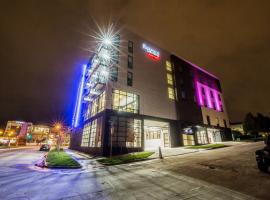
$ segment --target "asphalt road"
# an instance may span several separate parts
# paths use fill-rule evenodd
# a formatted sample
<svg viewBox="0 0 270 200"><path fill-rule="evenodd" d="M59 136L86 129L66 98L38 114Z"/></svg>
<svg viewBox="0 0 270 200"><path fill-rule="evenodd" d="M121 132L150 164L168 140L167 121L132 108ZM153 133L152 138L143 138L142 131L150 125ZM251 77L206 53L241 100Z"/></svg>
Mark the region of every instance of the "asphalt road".
<svg viewBox="0 0 270 200"><path fill-rule="evenodd" d="M103 167L90 160L77 154L73 154L83 165L84 169L74 170L42 170L33 166L34 162L39 159L42 153L33 148L7 151L0 151L0 200L13 199L34 199L38 200L71 199L140 199L144 200L149 199L208 199L226 200L233 199L255 199L254 197L265 199L270 199L269 191L270 185L269 175L262 174L256 169L254 157L254 150L259 148L264 145L260 142L251 144L243 145L179 156L170 157L163 160L155 160L127 165L123 165L108 167Z"/></svg>

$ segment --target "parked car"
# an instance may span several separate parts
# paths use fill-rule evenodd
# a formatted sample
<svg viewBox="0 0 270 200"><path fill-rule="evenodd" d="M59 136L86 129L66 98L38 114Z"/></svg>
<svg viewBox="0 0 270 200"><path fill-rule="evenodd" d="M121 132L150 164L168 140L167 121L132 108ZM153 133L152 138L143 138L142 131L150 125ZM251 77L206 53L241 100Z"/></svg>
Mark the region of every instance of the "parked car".
<svg viewBox="0 0 270 200"><path fill-rule="evenodd" d="M42 144L39 150L42 151L49 151L50 149L50 145L46 144Z"/></svg>
<svg viewBox="0 0 270 200"><path fill-rule="evenodd" d="M262 149L261 150L257 150L255 154L256 154L256 157L257 165L260 171L267 173L269 171L270 163L270 135L268 135L265 141L266 146Z"/></svg>

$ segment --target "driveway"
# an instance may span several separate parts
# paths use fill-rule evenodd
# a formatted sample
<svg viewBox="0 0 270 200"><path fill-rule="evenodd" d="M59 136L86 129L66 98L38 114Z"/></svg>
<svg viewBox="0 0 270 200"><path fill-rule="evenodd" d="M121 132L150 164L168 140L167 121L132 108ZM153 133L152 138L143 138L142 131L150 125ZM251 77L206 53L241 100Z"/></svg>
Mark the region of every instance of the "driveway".
<svg viewBox="0 0 270 200"><path fill-rule="evenodd" d="M43 154L33 148L0 152L0 199L34 199L41 200L46 199L50 200L59 199L136 199L203 199L207 200L212 199L226 200L231 199L255 199L253 196L269 199L269 195L264 192L259 192L255 193L242 188L251 187L251 185L240 181L242 172L231 170L229 164L233 162L233 167L238 166L252 167L252 176L246 177L245 181L253 181L254 176L261 180L268 180L266 184L261 182L261 189L268 192L269 186L269 179L266 179L267 176L258 172L255 167L254 156L250 157L251 151L263 145L259 143L244 145L237 150L237 146L227 148L201 152L166 158L162 160L157 159L149 161L124 165L106 167L98 165L96 166L93 161L86 158L73 152L73 154L79 161L84 163L84 168L79 170L43 170L33 167L33 163ZM242 152L246 152L236 164L237 153ZM256 188L256 184L260 180L256 180L252 188ZM239 188L235 187L238 183L242 183ZM217 167L225 164L225 168ZM215 167L208 167L212 163ZM250 162L245 161L250 158ZM227 184L230 182L235 182L232 184ZM226 162L222 161L226 158Z"/></svg>

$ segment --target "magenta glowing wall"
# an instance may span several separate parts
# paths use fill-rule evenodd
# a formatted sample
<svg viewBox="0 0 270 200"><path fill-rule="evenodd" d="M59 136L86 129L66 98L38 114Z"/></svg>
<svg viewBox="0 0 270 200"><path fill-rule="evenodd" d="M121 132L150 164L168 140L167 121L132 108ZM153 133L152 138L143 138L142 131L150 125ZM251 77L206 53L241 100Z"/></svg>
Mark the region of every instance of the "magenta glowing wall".
<svg viewBox="0 0 270 200"><path fill-rule="evenodd" d="M198 103L200 106L204 106L213 109L215 108L218 111L222 111L221 106L222 108L222 102L219 98L218 96L219 92L215 89L208 87L208 86L201 83L197 80L195 80L196 90L197 99ZM212 91L213 96L212 98L211 93ZM203 95L203 91L204 89L204 93Z"/></svg>

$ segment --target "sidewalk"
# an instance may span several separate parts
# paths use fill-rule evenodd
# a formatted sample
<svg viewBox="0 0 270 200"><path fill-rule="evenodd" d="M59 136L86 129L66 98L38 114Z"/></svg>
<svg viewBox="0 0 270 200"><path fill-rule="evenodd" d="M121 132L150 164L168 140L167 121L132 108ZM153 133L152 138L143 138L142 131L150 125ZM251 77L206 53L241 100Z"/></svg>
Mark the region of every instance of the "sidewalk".
<svg viewBox="0 0 270 200"><path fill-rule="evenodd" d="M203 150L195 149L188 149L185 147L176 147L174 148L161 148L161 152L163 157L168 157L182 155L186 154L195 153ZM154 154L149 157L150 158L154 159L155 158L159 158L159 150L157 149Z"/></svg>
<svg viewBox="0 0 270 200"><path fill-rule="evenodd" d="M161 152L163 157L168 157L181 155L194 153L198 152L207 151L207 149L190 149L186 147L176 147L172 148L161 148ZM227 146L231 147L235 146L249 144L246 142L239 142L230 141L226 142L224 142L220 143L223 144ZM153 150L151 150L155 152L154 154L149 157L152 158L159 158L159 150L157 149Z"/></svg>
<svg viewBox="0 0 270 200"><path fill-rule="evenodd" d="M65 149L66 153L67 153L78 162L82 166L82 170L91 171L96 171L104 168L104 166L98 163L95 158L87 154L74 150L69 149Z"/></svg>

